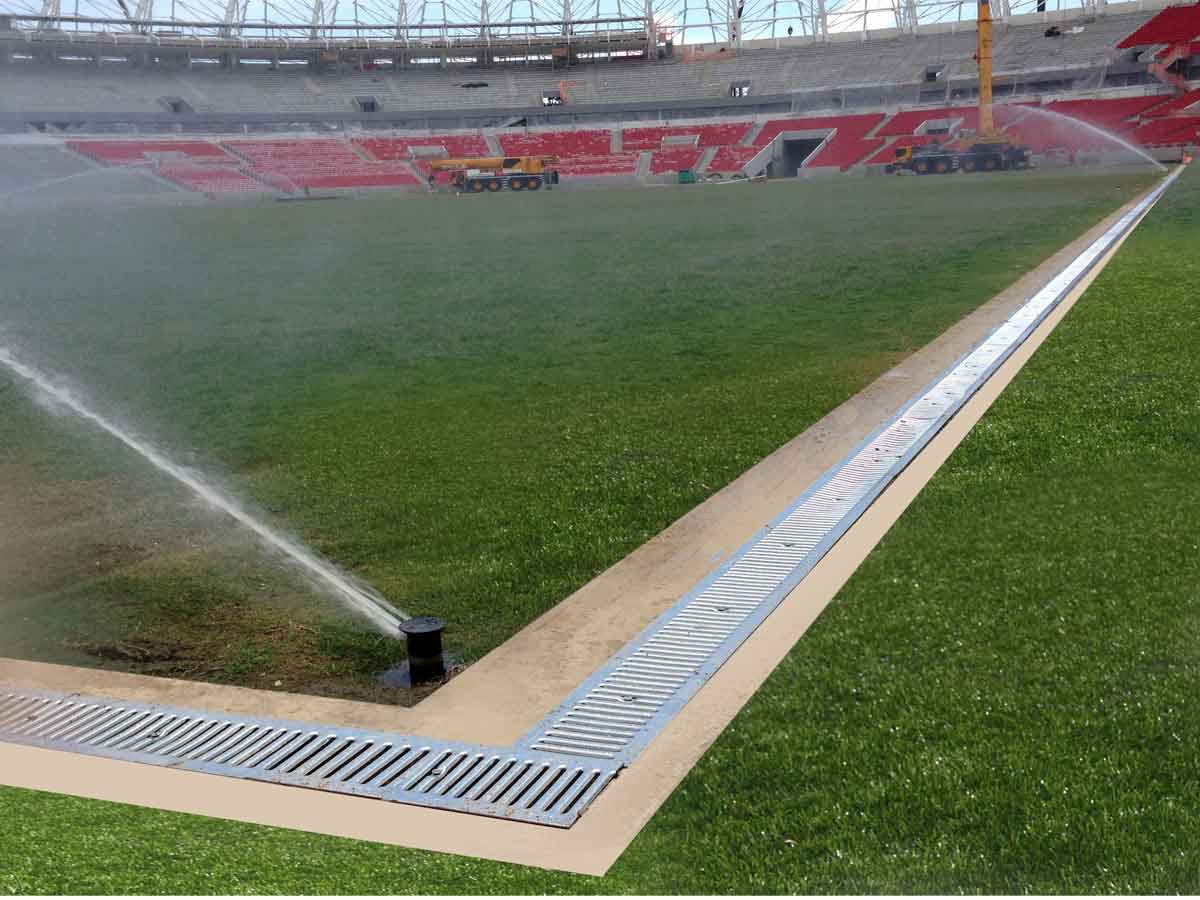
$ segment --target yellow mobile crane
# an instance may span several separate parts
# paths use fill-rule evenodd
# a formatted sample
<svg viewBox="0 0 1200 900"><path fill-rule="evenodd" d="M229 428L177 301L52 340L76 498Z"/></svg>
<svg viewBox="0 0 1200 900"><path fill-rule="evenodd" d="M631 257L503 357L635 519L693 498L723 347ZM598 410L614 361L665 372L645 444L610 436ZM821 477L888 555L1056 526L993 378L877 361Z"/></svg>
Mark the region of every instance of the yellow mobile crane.
<svg viewBox="0 0 1200 900"><path fill-rule="evenodd" d="M543 155L539 156L471 158L453 158L433 160L429 163L431 171L447 171L452 173L452 183L459 192L479 193L500 191L506 187L510 190L538 190L544 185L558 184L558 172L551 167L559 160L557 156Z"/></svg>
<svg viewBox="0 0 1200 900"><path fill-rule="evenodd" d="M907 170L918 174L945 173L958 170L968 172L1031 167L1031 154L1028 148L1011 142L1003 132L995 127L993 112L992 21L989 0L978 0L977 35L977 50L975 56L979 70L978 130L944 146L937 143L920 147L902 147L897 149L895 162L888 168L892 171Z"/></svg>

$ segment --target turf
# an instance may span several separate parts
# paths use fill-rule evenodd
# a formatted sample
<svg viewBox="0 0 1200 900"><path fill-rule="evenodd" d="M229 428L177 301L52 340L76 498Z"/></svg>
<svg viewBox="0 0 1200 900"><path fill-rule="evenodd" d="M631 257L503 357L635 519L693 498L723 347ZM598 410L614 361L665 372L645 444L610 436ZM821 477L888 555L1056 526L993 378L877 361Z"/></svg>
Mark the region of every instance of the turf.
<svg viewBox="0 0 1200 900"><path fill-rule="evenodd" d="M1199 275L1193 250L1200 219L1200 174L1192 170L1174 186L823 614L605 877L592 879L18 790L0 790L0 812L14 826L0 831L0 889L25 892L662 893L790 892L1193 893L1200 889L1199 691L1200 555L1196 537L1200 492L1200 358L1190 351L1200 339L1200 321L1190 287Z"/></svg>
<svg viewBox="0 0 1200 900"><path fill-rule="evenodd" d="M1131 196L1145 177L1038 174L1016 178L857 180L716 189L562 191L543 196L377 198L355 202L0 216L0 327L5 337L46 368L62 373L92 402L211 476L410 612L447 617L447 643L466 662L478 657L681 515ZM10 390L0 391L0 500L16 511L0 541L22 565L0 577L0 654L390 701L370 676L396 659L399 648L334 615L334 607L114 445Z"/></svg>

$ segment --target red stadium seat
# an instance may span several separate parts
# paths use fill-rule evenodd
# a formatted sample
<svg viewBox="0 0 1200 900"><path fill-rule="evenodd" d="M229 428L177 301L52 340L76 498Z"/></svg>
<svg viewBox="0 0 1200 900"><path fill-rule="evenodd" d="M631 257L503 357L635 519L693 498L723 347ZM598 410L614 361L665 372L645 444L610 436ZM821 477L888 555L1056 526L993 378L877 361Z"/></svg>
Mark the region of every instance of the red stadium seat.
<svg viewBox="0 0 1200 900"><path fill-rule="evenodd" d="M626 151L637 150L659 150L663 145L663 139L669 137L685 137L693 135L697 137L696 147L703 148L735 145L746 136L751 126L750 122L732 122L726 123L685 126L632 127L622 130L623 147Z"/></svg>
<svg viewBox="0 0 1200 900"><path fill-rule="evenodd" d="M399 161L374 161L364 159L354 152L351 145L339 140L317 139L273 139L261 140L230 141L224 145L247 162L252 173L273 176L277 183L281 180L298 188L355 188L412 186L420 183L411 169Z"/></svg>

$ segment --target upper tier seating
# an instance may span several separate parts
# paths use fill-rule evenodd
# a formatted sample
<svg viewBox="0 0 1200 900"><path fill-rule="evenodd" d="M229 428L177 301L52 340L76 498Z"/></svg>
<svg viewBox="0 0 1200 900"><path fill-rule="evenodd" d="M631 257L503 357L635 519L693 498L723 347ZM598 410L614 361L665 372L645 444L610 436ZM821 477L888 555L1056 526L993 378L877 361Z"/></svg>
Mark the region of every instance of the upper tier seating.
<svg viewBox="0 0 1200 900"><path fill-rule="evenodd" d="M718 124L644 127L625 128L622 135L623 147L626 151L637 150L659 150L664 138L694 136L698 139L695 145L700 148L729 146L738 144L747 134L752 123L748 122L731 122Z"/></svg>
<svg viewBox="0 0 1200 900"><path fill-rule="evenodd" d="M346 188L403 186L420 184L408 166L396 161L375 162L361 159L346 142L338 140L275 139L226 142L226 146L249 163L253 172L286 189L286 185L302 188Z"/></svg>

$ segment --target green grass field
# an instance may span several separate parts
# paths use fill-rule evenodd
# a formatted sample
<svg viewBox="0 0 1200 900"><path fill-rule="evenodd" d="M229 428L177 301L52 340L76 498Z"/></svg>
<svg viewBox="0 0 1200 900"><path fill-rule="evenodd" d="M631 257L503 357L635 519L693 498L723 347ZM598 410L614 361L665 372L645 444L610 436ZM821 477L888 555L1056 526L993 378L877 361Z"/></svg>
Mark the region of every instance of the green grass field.
<svg viewBox="0 0 1200 900"><path fill-rule="evenodd" d="M0 790L0 812L13 826L0 831L0 889L28 892L661 893L789 892L1194 893L1200 888L1198 757L1200 742L1200 610L1197 511L1200 507L1200 364L1194 244L1200 225L1200 174L1192 170L1178 182L780 666L604 879L592 879L16 790Z"/></svg>
<svg viewBox="0 0 1200 900"><path fill-rule="evenodd" d="M409 611L448 618L448 644L466 662L479 657L1049 255L1147 183L1145 175L1037 174L952 180L859 179L713 189L612 190L457 199L427 196L235 208L135 209L0 217L0 335L41 366L62 374L96 405L193 465ZM0 574L0 654L379 700L400 700L371 678L401 653L398 643L370 633L114 442L43 408L6 378L0 380L0 504L17 512L0 527L0 549L17 563Z"/></svg>

